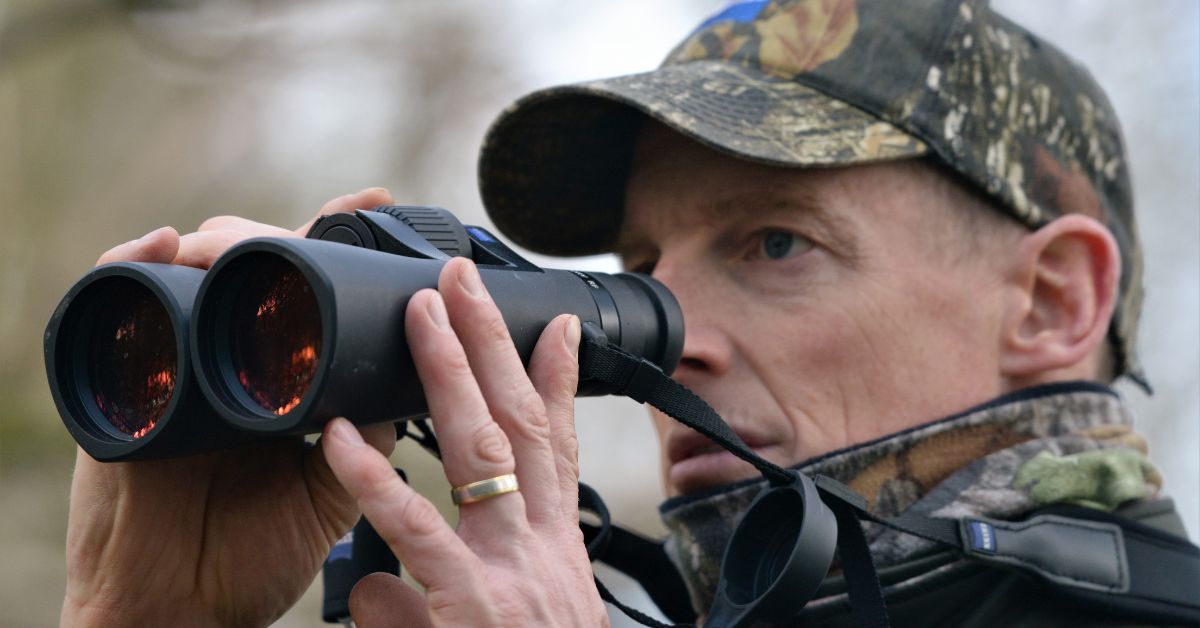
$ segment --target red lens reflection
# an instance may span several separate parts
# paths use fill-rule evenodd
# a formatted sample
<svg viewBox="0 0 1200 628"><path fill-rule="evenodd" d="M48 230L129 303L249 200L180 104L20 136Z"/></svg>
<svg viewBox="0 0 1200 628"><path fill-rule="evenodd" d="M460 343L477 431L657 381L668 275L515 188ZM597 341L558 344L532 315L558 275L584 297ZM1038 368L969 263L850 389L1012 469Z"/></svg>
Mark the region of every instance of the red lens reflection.
<svg viewBox="0 0 1200 628"><path fill-rule="evenodd" d="M132 281L113 282L105 306L96 308L89 347L89 369L93 398L97 407L112 427L135 440L151 431L164 414L174 391L176 378L177 358L174 329L166 309L147 287Z"/></svg>
<svg viewBox="0 0 1200 628"><path fill-rule="evenodd" d="M254 275L246 281L234 303L231 333L233 367L241 386L259 406L276 415L283 415L298 406L312 382L317 369L321 347L321 321L319 308L311 287L301 272L294 266L279 258L267 257L254 267Z"/></svg>

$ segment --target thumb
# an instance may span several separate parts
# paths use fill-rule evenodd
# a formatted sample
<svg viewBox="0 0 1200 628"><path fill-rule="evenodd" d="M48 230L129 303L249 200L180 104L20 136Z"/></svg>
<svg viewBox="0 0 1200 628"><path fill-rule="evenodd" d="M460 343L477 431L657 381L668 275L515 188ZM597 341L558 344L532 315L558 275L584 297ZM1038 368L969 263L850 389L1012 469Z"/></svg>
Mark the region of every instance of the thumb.
<svg viewBox="0 0 1200 628"><path fill-rule="evenodd" d="M360 628L424 628L433 626L422 594L396 576L384 573L374 573L360 580L351 593L349 603L351 613L356 625Z"/></svg>
<svg viewBox="0 0 1200 628"><path fill-rule="evenodd" d="M358 519L360 513L356 501L345 489L338 480L330 467L325 454L325 438L321 437L307 452L305 460L305 476L312 481L307 483L310 497L325 530L326 539L330 545L345 533ZM385 456L390 455L396 444L395 429L392 423L384 422L359 428L364 440Z"/></svg>

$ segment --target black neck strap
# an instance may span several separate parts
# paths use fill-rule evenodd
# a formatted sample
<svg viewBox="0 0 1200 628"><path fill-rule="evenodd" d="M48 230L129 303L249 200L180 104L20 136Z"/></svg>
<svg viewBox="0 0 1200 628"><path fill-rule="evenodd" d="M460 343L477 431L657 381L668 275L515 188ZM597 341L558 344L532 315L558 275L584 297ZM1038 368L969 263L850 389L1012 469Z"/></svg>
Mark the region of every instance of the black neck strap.
<svg viewBox="0 0 1200 628"><path fill-rule="evenodd" d="M758 456L748 447L711 406L685 387L666 376L654 363L630 354L617 346L608 344L605 336L588 325L584 325L580 356L580 379L604 384L611 394L626 396L640 403L647 403L707 437L731 453L755 466L773 485L784 485L792 483L792 473Z"/></svg>

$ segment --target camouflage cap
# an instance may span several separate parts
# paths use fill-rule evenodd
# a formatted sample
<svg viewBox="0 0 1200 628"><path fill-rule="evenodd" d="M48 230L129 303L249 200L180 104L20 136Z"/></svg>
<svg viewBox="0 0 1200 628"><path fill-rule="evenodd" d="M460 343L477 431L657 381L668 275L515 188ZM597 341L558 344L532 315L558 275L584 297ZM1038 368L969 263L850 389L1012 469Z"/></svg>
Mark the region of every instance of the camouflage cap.
<svg viewBox="0 0 1200 628"><path fill-rule="evenodd" d="M1119 372L1147 386L1136 360L1135 335L1142 299L1142 260L1132 208L1131 186L1120 127L1110 103L1087 70L1053 47L990 9L984 0L759 0L737 3L702 23L652 72L544 89L515 102L492 125L482 148L479 175L483 202L498 228L521 246L550 255L588 255L612 250L622 218L624 188L637 129L646 116L714 149L745 160L790 167L846 165L927 156L954 170L1027 227L1036 228L1065 213L1083 213L1105 222L1119 244L1123 265L1119 300L1110 331Z"/></svg>

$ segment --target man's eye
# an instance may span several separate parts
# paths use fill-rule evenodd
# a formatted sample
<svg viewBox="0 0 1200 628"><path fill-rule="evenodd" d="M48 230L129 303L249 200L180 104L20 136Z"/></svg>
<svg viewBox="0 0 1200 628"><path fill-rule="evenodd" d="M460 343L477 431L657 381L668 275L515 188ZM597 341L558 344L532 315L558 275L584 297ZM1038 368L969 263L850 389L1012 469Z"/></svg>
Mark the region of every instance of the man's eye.
<svg viewBox="0 0 1200 628"><path fill-rule="evenodd" d="M801 254L812 248L813 244L807 239L795 233L779 230L773 230L764 233L760 242L760 254L767 259L778 260Z"/></svg>

